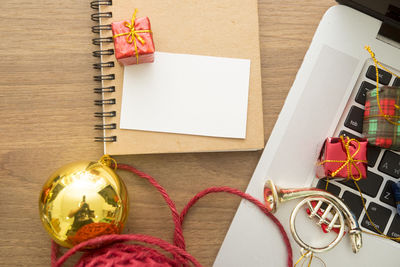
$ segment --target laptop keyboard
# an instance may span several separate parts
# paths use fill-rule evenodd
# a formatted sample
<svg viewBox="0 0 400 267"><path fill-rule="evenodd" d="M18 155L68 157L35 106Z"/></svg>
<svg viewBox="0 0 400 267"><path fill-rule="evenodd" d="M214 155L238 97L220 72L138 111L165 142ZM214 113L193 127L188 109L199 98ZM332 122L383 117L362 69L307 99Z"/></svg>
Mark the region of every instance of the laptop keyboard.
<svg viewBox="0 0 400 267"><path fill-rule="evenodd" d="M367 179L361 180L358 183L363 195L367 211L375 225L379 230L391 237L400 237L400 217L396 212L396 207L391 185L396 182L400 181L400 154L396 152L391 151L372 146L368 146L367 156L368 160L368 166ZM356 138L361 137L363 125L364 106L365 104L367 91L376 89L376 70L371 59L367 61L360 75L344 113L336 130L337 136L343 135L352 138ZM349 207L353 212L361 226L365 230L369 230L373 232L377 232L370 223L364 211L360 195L353 181L336 181L331 179L327 189L328 191L341 198ZM395 77L391 74L383 69L379 68L379 84L386 85L400 86L400 79ZM325 189L326 185L326 179L320 179L315 187ZM400 76L400 72L393 69L385 65L392 72Z"/></svg>

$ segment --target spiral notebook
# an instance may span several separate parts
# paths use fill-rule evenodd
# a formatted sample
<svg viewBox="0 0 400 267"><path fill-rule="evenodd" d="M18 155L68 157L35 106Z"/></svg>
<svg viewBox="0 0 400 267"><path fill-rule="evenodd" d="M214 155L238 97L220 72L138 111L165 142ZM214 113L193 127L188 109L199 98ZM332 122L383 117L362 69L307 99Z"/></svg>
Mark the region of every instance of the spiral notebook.
<svg viewBox="0 0 400 267"><path fill-rule="evenodd" d="M91 7L96 11L92 15L92 20L99 23L92 27L92 32L100 35L92 41L96 47L93 56L98 57L99 61L94 67L102 72L93 78L100 83L94 92L101 95L94 103L102 106L102 112L98 112L94 115L99 118L99 122L95 127L99 132L99 136L94 139L104 143L104 153L113 155L134 154L196 152L258 150L263 148L264 144L262 98L258 17L257 0L248 0L244 8L242 0L206 0L200 1L190 0L186 1L174 0L169 1L157 0L100 0L91 2ZM230 58L250 59L250 76L247 115L246 135L245 139L215 137L124 129L120 128L121 109L124 73L124 67L115 60L111 28L110 24L114 21L119 21L131 18L136 7L138 11L138 17L146 16L150 18L156 50L161 52Z"/></svg>

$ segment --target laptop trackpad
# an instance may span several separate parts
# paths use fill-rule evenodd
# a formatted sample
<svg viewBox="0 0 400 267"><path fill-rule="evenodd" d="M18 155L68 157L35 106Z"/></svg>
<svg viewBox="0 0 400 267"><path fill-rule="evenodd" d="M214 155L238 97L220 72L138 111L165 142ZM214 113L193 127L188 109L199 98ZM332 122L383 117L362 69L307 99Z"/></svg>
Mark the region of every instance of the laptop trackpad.
<svg viewBox="0 0 400 267"><path fill-rule="evenodd" d="M293 113L283 112L282 116L291 116L286 130L281 131L284 135L271 165L267 172L267 176L280 184L287 186L303 186L311 184L311 177L315 177L315 165L321 145L326 138L333 133L343 111L338 110L340 106L344 108L353 86L352 82L359 60L333 48L323 45L316 61L306 82L301 81L297 81L292 89L294 94L300 91L303 91L297 96L291 97L287 99L284 109L291 110L290 105L296 105ZM298 84L305 85L300 89Z"/></svg>

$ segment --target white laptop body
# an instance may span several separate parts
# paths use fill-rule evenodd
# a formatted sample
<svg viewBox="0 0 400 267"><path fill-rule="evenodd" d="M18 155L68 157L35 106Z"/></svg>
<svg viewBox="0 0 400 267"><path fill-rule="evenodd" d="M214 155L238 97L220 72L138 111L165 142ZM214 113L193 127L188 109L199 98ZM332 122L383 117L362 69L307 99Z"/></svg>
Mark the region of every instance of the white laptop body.
<svg viewBox="0 0 400 267"><path fill-rule="evenodd" d="M264 184L267 179L272 179L275 184L283 188L308 187L315 185L315 163L325 137L337 135L337 127L348 107L348 103L359 76L370 56L364 49L365 44L371 46L378 59L395 69L400 70L400 49L377 39L377 34L381 26L381 21L342 4L329 9L322 19L298 73L257 167L254 173L246 192L264 202L263 195ZM277 228L269 219L250 203L242 201L232 223L214 264L215 267L232 266L287 266L285 246ZM352 252L349 239L346 234L340 244L328 252L317 254L328 266L400 266L400 243L363 234L363 246L358 254ZM287 231L292 245L294 264L300 256L300 248L294 241L289 230L289 219L291 211L299 201L294 200L280 205L276 215ZM312 226L314 239L325 238L324 233L316 226ZM319 259L313 259L313 266L323 266ZM308 224L316 224L311 219Z"/></svg>

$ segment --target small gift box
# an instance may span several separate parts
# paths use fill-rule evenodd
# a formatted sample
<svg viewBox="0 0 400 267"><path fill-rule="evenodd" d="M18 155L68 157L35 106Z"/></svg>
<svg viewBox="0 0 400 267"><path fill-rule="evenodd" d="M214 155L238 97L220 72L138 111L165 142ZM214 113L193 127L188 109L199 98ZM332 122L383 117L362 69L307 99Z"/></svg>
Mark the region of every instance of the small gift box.
<svg viewBox="0 0 400 267"><path fill-rule="evenodd" d="M322 149L318 164L317 173L317 177L320 178L328 177L333 178L337 177L357 180L362 179L367 177L367 139L352 139L341 137L339 138L327 138Z"/></svg>
<svg viewBox="0 0 400 267"><path fill-rule="evenodd" d="M136 14L137 10L135 10L131 21L126 20L118 22L114 22L111 24L114 43L114 49L116 58L122 65L128 65L154 62L154 53L155 49L151 29L151 25L148 17L136 18Z"/></svg>
<svg viewBox="0 0 400 267"><path fill-rule="evenodd" d="M385 86L375 90L371 90L366 93L366 100L363 127L363 134L365 138L367 138L369 143L373 145L394 150L400 150L400 109L399 105L400 99L400 87L393 87Z"/></svg>

